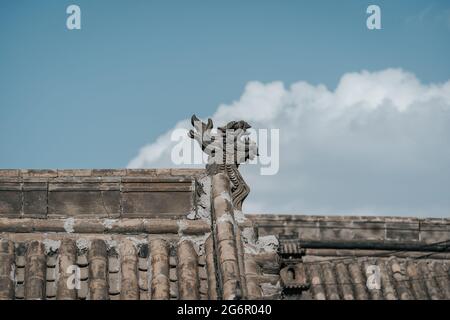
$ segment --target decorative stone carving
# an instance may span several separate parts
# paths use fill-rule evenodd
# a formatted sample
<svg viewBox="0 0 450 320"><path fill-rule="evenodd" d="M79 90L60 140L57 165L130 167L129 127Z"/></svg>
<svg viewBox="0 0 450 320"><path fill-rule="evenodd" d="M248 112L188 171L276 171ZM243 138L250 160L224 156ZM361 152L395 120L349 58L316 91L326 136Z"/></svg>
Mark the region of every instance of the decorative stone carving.
<svg viewBox="0 0 450 320"><path fill-rule="evenodd" d="M250 133L246 130L252 127L246 121L232 121L222 127L217 127L217 132L213 132L213 123L210 118L205 124L194 115L190 118L195 130L189 130L189 137L196 140L199 144L204 152L208 155L208 163L206 168L209 175L213 175L219 173L226 173L232 184L232 196L234 207L241 211L243 202L250 192L250 188L245 182L238 169L240 164L244 163L248 160L253 160L258 154L256 143L248 137Z"/></svg>
<svg viewBox="0 0 450 320"><path fill-rule="evenodd" d="M299 298L302 292L309 289L310 285L307 281L304 266L302 263L302 257L305 253L305 251L301 246L299 241L291 236L280 236L279 242L278 253L281 259L281 267L280 274L282 289L282 294L285 299Z"/></svg>

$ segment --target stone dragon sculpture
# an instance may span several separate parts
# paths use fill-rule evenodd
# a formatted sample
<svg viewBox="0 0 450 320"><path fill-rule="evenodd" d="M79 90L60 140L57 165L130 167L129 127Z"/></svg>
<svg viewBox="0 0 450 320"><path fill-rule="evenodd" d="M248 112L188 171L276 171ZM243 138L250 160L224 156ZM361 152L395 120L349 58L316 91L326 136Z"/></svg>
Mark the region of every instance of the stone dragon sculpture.
<svg viewBox="0 0 450 320"><path fill-rule="evenodd" d="M232 121L222 127L217 127L217 132L213 132L213 122L209 118L206 124L193 115L191 119L191 122L195 130L190 130L188 134L190 138L194 139L198 142L202 149L208 156L208 164L206 165L207 173L211 175L221 172L226 174L230 179L232 186L232 197L233 203L236 209L241 211L243 202L250 192L250 188L245 182L238 169L240 164L244 163L248 160L253 160L258 154L256 143L248 137L250 133L246 130L252 127L246 121Z"/></svg>

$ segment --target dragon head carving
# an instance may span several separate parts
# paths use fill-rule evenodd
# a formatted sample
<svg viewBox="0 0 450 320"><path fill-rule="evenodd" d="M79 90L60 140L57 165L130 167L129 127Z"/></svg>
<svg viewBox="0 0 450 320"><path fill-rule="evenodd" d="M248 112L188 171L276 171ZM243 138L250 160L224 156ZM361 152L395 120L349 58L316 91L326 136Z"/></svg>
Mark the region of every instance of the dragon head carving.
<svg viewBox="0 0 450 320"><path fill-rule="evenodd" d="M195 129L188 132L189 137L197 141L203 150L208 156L207 170L211 175L220 172L226 173L232 184L232 190L233 202L236 209L241 210L243 201L247 196L250 190L248 186L243 179L238 170L239 165L258 156L258 149L256 143L250 139L248 129L252 127L245 121L232 121L221 127L218 127L216 132L213 132L213 121L209 118L206 124L193 115L190 121Z"/></svg>

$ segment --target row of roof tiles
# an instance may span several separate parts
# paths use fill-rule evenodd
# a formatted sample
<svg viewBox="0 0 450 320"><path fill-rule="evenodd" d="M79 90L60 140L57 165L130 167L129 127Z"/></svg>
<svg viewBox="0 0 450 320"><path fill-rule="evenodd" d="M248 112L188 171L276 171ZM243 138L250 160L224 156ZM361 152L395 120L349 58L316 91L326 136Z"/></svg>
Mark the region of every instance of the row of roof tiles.
<svg viewBox="0 0 450 320"><path fill-rule="evenodd" d="M359 299L365 300L370 299L406 300L411 299L450 299L450 265L448 260L436 259L403 259L391 256L383 258L367 257L320 257L322 261L315 259L307 259L303 262L289 266L281 270L281 275L286 293L295 299L344 299L348 300Z"/></svg>
<svg viewBox="0 0 450 320"><path fill-rule="evenodd" d="M212 256L211 247L208 256L206 253L198 254L193 243L188 240L172 243L163 239L154 239L138 247L131 241L121 241L117 249L108 247L107 242L101 239L92 240L88 249L80 251L74 240L65 238L56 251L49 252L41 241L33 241L17 243L4 239L0 241L0 299L134 299L200 299L215 298L215 288L208 288L207 267L212 268Z"/></svg>

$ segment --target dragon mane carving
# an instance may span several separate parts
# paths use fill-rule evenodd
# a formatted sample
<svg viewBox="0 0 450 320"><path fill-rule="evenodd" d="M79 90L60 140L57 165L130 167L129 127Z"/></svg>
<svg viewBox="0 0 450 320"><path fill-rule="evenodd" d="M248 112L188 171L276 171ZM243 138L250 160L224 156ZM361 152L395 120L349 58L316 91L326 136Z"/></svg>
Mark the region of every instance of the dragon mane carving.
<svg viewBox="0 0 450 320"><path fill-rule="evenodd" d="M238 169L240 164L244 163L248 160L253 160L258 154L256 143L248 138L249 132L246 130L252 127L247 122L243 121L232 121L222 127L218 127L216 133L213 133L213 123L210 118L205 124L194 115L191 117L191 122L195 130L189 130L189 137L197 141L203 150L208 156L208 163L206 167L208 174L211 175L221 172L226 174L230 179L232 186L232 198L235 209L242 210L242 203L248 195L251 190L244 180Z"/></svg>

